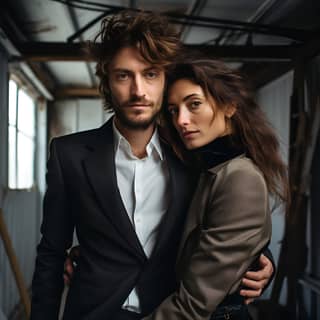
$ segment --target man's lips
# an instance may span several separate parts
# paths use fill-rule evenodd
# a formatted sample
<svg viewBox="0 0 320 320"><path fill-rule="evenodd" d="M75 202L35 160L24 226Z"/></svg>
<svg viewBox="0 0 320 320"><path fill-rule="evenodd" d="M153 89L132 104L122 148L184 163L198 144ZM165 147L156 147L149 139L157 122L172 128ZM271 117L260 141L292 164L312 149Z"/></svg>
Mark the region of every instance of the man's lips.
<svg viewBox="0 0 320 320"><path fill-rule="evenodd" d="M129 106L127 107L150 107L151 105L152 104L144 103L131 103L127 105Z"/></svg>

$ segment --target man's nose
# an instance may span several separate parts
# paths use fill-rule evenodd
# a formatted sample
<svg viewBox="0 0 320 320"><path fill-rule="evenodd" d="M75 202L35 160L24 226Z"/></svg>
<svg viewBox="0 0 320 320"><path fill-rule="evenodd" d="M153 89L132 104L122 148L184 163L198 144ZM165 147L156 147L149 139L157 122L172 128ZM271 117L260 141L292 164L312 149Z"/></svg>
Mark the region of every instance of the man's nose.
<svg viewBox="0 0 320 320"><path fill-rule="evenodd" d="M145 94L145 92L143 80L140 76L135 76L137 77L134 77L132 82L131 85L131 94L134 96L139 97L143 97Z"/></svg>

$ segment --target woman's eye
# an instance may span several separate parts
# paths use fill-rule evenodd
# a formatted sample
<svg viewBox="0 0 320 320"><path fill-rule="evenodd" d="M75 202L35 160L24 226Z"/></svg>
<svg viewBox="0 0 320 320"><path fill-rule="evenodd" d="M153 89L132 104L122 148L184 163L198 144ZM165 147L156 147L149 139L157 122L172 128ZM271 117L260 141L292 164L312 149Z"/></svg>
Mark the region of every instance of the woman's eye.
<svg viewBox="0 0 320 320"><path fill-rule="evenodd" d="M193 101L193 103L192 101L190 105L192 109L193 107L195 109L199 107L202 103L201 101Z"/></svg>

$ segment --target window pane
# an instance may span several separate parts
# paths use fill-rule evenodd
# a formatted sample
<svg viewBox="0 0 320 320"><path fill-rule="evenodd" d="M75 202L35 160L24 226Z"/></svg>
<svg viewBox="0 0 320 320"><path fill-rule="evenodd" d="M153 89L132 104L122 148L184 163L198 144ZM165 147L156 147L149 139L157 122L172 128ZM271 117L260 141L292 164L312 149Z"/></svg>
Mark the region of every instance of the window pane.
<svg viewBox="0 0 320 320"><path fill-rule="evenodd" d="M9 148L8 153L9 151L8 161L8 165L9 169L8 171L9 177L8 175L9 184L9 188L15 189L17 187L16 182L16 131L15 127L11 126L9 126Z"/></svg>
<svg viewBox="0 0 320 320"><path fill-rule="evenodd" d="M35 148L33 139L31 139L20 132L18 132L18 157L17 180L17 188L28 188L32 187L33 183L34 171L34 148Z"/></svg>
<svg viewBox="0 0 320 320"><path fill-rule="evenodd" d="M14 125L16 125L16 109L17 91L17 87L16 83L12 80L10 80L9 83L9 124Z"/></svg>
<svg viewBox="0 0 320 320"><path fill-rule="evenodd" d="M19 90L18 97L18 130L21 131L30 137L34 137L35 133L35 106L34 102L31 98L31 97L27 95L25 91L21 90Z"/></svg>

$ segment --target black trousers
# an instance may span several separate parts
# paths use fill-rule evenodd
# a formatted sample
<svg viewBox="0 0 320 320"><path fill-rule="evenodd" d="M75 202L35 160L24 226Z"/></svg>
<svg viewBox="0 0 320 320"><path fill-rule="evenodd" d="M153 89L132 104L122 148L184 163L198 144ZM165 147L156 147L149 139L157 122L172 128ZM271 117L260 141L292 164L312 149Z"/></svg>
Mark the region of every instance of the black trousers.
<svg viewBox="0 0 320 320"><path fill-rule="evenodd" d="M248 307L247 306L244 302L244 298L238 294L236 293L226 297L222 303L218 306L216 310L212 315L210 319L211 320L224 320L228 319L233 320L250 320L252 319L248 311Z"/></svg>
<svg viewBox="0 0 320 320"><path fill-rule="evenodd" d="M111 319L114 320L139 320L143 318L143 315L142 315L138 313L133 312L122 309Z"/></svg>

